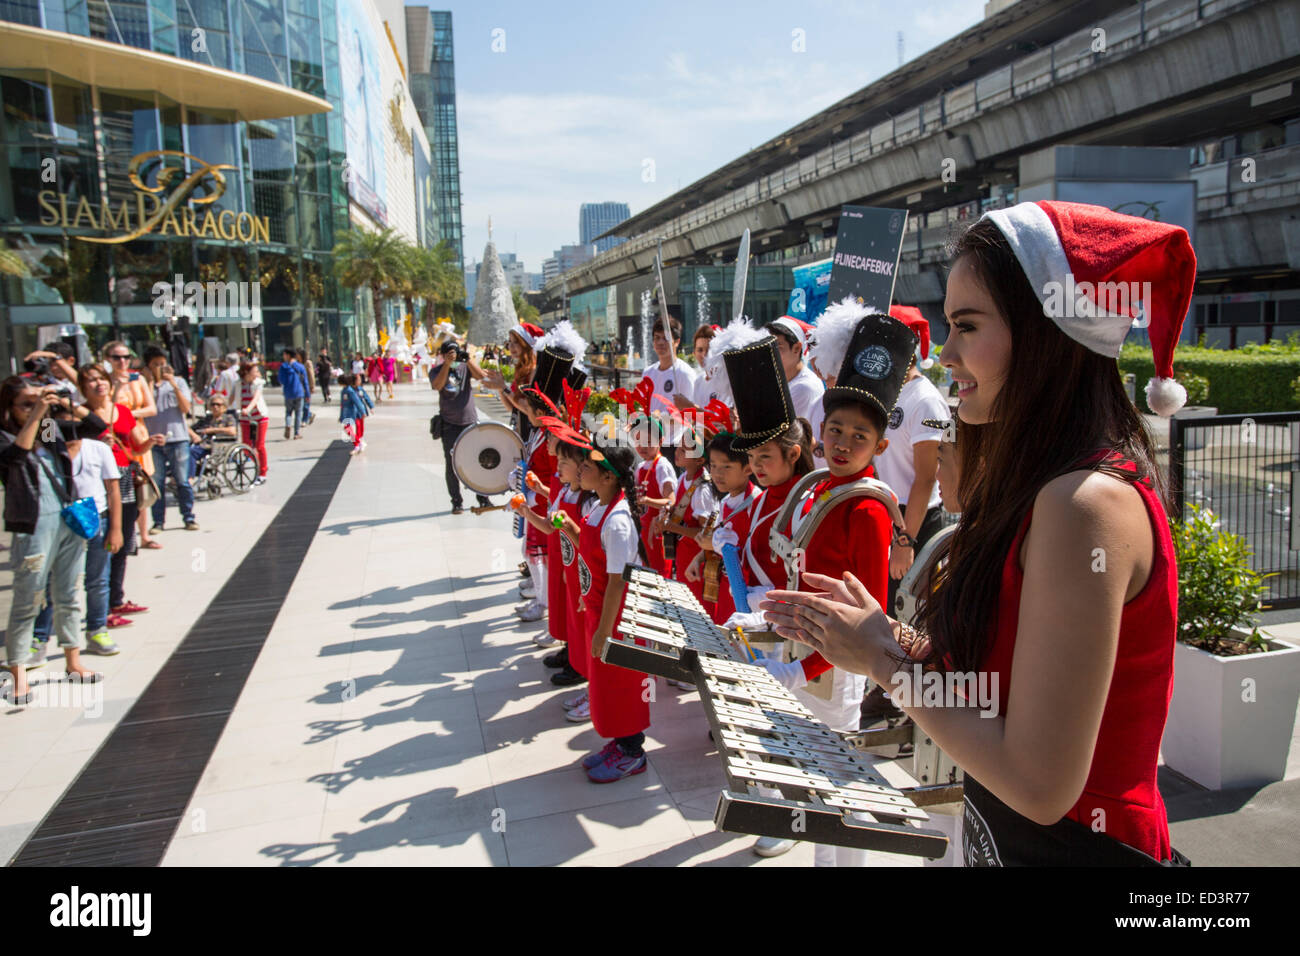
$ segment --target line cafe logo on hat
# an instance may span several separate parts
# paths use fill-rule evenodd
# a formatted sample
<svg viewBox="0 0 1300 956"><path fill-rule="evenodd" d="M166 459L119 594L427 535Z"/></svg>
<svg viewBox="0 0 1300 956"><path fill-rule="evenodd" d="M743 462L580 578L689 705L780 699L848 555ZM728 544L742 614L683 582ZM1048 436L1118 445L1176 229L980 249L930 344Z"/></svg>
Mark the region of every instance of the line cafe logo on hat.
<svg viewBox="0 0 1300 956"><path fill-rule="evenodd" d="M888 350L879 345L872 345L858 352L854 359L854 368L859 374L872 379L882 379L889 375L893 368L893 362Z"/></svg>
<svg viewBox="0 0 1300 956"><path fill-rule="evenodd" d="M118 244L128 242L150 233L181 236L269 243L269 217L225 209L216 214L209 208L201 218L193 206L210 206L224 195L226 184L222 171L237 168L229 164L211 164L191 154L173 150L156 150L133 155L127 166L128 179L137 191L134 203L125 198L119 200L115 208L111 199L100 207L91 204L86 196L81 196L70 211L68 194L44 189L36 196L41 209L40 225L76 229L121 230L120 234L107 237L75 236L80 241L104 244ZM190 173L181 165L167 165L168 157L189 163ZM195 198L192 194L201 187L203 193Z"/></svg>

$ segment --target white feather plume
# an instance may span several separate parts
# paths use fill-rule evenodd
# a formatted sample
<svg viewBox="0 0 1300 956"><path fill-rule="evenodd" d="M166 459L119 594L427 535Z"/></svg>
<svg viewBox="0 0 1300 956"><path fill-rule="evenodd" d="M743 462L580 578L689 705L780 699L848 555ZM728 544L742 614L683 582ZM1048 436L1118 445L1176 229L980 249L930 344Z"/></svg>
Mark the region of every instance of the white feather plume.
<svg viewBox="0 0 1300 956"><path fill-rule="evenodd" d="M568 353L574 357L574 367L580 369L585 368L581 361L586 352L588 344L572 325L570 321L566 319L558 323L548 331L536 344L534 348L539 353L549 346Z"/></svg>
<svg viewBox="0 0 1300 956"><path fill-rule="evenodd" d="M719 399L729 406L733 404L733 395L730 385L723 356L725 352L744 347L767 337L769 333L757 328L746 318L735 319L716 334L710 342L710 346L705 362L705 370L713 390Z"/></svg>
<svg viewBox="0 0 1300 956"><path fill-rule="evenodd" d="M830 304L818 318L812 334L812 343L809 350L810 358L815 362L817 371L824 377L838 376L859 321L872 313L869 308L850 296L838 302Z"/></svg>

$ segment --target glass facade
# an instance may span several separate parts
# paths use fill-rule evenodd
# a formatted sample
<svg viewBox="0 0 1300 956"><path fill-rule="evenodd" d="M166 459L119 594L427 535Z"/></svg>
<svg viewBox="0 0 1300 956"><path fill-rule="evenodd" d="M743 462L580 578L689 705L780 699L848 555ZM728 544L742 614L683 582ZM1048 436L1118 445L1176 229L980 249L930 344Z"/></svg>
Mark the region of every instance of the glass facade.
<svg viewBox="0 0 1300 956"><path fill-rule="evenodd" d="M411 65L410 80L412 99L424 127L433 155L434 199L437 211L439 239L447 242L453 248L458 271L464 271L453 40L452 13L445 11L427 11L429 20L419 27L431 29L432 37L427 47L408 50ZM408 10L408 32L412 23L412 11ZM424 35L422 28L411 33ZM428 50L429 61L423 61Z"/></svg>
<svg viewBox="0 0 1300 956"><path fill-rule="evenodd" d="M216 337L222 350L250 344L270 357L286 346L349 351L365 346L365 328L354 317L354 294L334 280L331 252L338 231L349 227L348 199L342 178L343 154L335 0L0 0L0 19L121 43L276 82L331 102L331 113L248 121L233 113L196 109L155 92L88 86L52 72L8 70L0 63L0 89L5 107L0 126L0 317L5 320L0 357L6 372L20 367L23 355L54 336L54 326L81 325L92 347L119 336L138 346L158 337L160 320L153 312L153 284L182 275L186 281L248 283L260 296L262 323L180 317L196 353L202 337ZM223 163L224 189L217 198L210 174L152 228L121 243L103 239L132 234L159 204L136 184L160 173L162 165L134 167L141 155L161 149L183 155L163 161L178 168L156 180L170 185Z"/></svg>

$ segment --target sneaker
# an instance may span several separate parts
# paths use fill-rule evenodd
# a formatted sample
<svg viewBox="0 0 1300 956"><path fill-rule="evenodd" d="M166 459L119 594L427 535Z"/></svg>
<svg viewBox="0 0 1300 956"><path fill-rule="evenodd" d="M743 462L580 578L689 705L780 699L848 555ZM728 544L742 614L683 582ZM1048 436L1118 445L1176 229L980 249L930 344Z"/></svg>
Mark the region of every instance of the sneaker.
<svg viewBox="0 0 1300 956"><path fill-rule="evenodd" d="M635 757L625 754L616 746L603 763L588 770L588 778L594 783L611 783L626 777L642 773L649 767L645 752Z"/></svg>
<svg viewBox="0 0 1300 956"><path fill-rule="evenodd" d="M520 583L518 590L521 597L531 599L536 598L536 591L534 586L531 581L525 581Z"/></svg>
<svg viewBox="0 0 1300 956"><path fill-rule="evenodd" d="M459 506L452 507L451 514L454 515L458 515L463 514L464 508ZM360 449L354 449L353 451L354 455Z"/></svg>
<svg viewBox="0 0 1300 956"><path fill-rule="evenodd" d="M117 615L126 615L144 613L149 610L147 607L141 606L125 600L124 603L110 609L111 613Z"/></svg>
<svg viewBox="0 0 1300 956"><path fill-rule="evenodd" d="M617 749L617 741L611 740L599 751L591 754L581 760L581 765L585 770L590 770L602 764L610 755L611 751Z"/></svg>
<svg viewBox="0 0 1300 956"><path fill-rule="evenodd" d="M554 669L568 667L568 650L566 646L557 651L547 655L542 660L544 666Z"/></svg>
<svg viewBox="0 0 1300 956"><path fill-rule="evenodd" d="M112 629L131 625L134 623L130 618L115 614L110 614L106 620L106 627Z"/></svg>
<svg viewBox="0 0 1300 956"><path fill-rule="evenodd" d="M150 528L149 533L151 535L155 535L160 534L164 531L164 527L160 524L156 524Z"/></svg>
<svg viewBox="0 0 1300 956"><path fill-rule="evenodd" d="M561 701L562 705L565 710L571 710L583 703L588 702L588 691L584 691L579 694L572 697L566 698Z"/></svg>
<svg viewBox="0 0 1300 956"><path fill-rule="evenodd" d="M46 662L46 645L42 642L33 642L30 649L31 655L24 666L27 671L35 670L43 666Z"/></svg>
<svg viewBox="0 0 1300 956"><path fill-rule="evenodd" d="M588 722L591 718L590 711L590 706L589 701L583 703L572 709L566 712L566 719L571 722L578 723Z"/></svg>
<svg viewBox="0 0 1300 956"><path fill-rule="evenodd" d="M584 683L588 680L580 674L574 669L566 664L566 666L557 672L551 675L551 682L554 686L561 687L566 687L575 686Z"/></svg>
<svg viewBox="0 0 1300 956"><path fill-rule="evenodd" d="M195 520L191 519L186 521L183 528L188 531L197 531L201 529Z"/></svg>
<svg viewBox="0 0 1300 956"><path fill-rule="evenodd" d="M533 643L540 648L546 648L551 647L558 643L557 639L547 632L543 632L533 637Z"/></svg>
<svg viewBox="0 0 1300 956"><path fill-rule="evenodd" d="M796 841L792 840L764 836L758 838L753 847L754 853L761 857L774 857L784 854L794 847Z"/></svg>
<svg viewBox="0 0 1300 956"><path fill-rule="evenodd" d="M264 476L259 476L250 484L253 486L259 486L265 484L268 479Z"/></svg>
<svg viewBox="0 0 1300 956"><path fill-rule="evenodd" d="M359 448L363 452L367 449L367 442L363 439L360 444Z"/></svg>
<svg viewBox="0 0 1300 956"><path fill-rule="evenodd" d="M105 630L88 636L85 650L86 654L93 654L103 656L112 656L119 653L119 649Z"/></svg>
<svg viewBox="0 0 1300 956"><path fill-rule="evenodd" d="M519 616L520 620L524 622L533 622L541 620L546 615L546 608L534 600L522 609L516 612Z"/></svg>
<svg viewBox="0 0 1300 956"><path fill-rule="evenodd" d="M520 576L524 578L530 578L531 576L529 568L526 562L522 562L518 565Z"/></svg>

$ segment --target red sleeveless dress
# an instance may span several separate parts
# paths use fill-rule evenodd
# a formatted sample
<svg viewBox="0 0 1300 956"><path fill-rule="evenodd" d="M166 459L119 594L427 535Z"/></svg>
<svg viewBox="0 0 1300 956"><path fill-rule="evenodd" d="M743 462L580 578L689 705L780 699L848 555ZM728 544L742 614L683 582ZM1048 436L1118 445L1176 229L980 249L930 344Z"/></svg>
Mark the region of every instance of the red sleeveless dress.
<svg viewBox="0 0 1300 956"><path fill-rule="evenodd" d="M1079 800L1058 824L1045 828L1016 813L967 775L964 833L967 865L1066 865L1168 862L1172 855L1166 810L1156 784L1158 754L1173 689L1173 660L1177 623L1178 577L1167 515L1147 475L1133 482L1146 507L1154 542L1152 570L1144 589L1123 607L1114 669L1088 777ZM1020 549L1032 517L1032 508L1023 521L1004 562L994 639L982 669L997 675L1000 713L1007 712L1023 575L1019 562ZM1099 452L1079 464L1091 468L1105 461L1138 476L1136 464L1113 452ZM1153 859L1144 861L1132 849Z"/></svg>
<svg viewBox="0 0 1300 956"><path fill-rule="evenodd" d="M566 617L564 638L568 644L570 666L584 677L589 677L587 662L589 654L589 647L585 640L582 616L578 610L580 587L577 565L577 545L572 543L563 533L557 531L555 535L561 554L563 585L563 596L561 601ZM562 490L559 508L581 526L582 521L580 510L579 498Z"/></svg>

